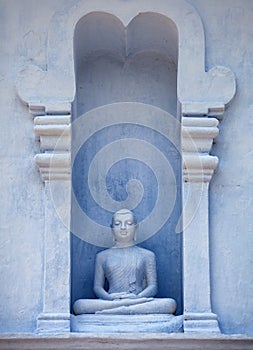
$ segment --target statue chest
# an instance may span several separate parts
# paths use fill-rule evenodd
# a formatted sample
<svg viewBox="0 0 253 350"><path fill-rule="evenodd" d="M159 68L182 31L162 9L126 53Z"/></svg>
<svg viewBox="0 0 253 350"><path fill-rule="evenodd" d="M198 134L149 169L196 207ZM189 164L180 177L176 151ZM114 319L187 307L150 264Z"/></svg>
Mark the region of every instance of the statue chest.
<svg viewBox="0 0 253 350"><path fill-rule="evenodd" d="M126 291L130 292L137 293L142 289L143 282L145 274L145 263L137 253L136 250L129 251L125 251L122 248L121 252L117 251L107 259L104 264L104 268L105 276L109 282L109 286L110 292L115 292Z"/></svg>

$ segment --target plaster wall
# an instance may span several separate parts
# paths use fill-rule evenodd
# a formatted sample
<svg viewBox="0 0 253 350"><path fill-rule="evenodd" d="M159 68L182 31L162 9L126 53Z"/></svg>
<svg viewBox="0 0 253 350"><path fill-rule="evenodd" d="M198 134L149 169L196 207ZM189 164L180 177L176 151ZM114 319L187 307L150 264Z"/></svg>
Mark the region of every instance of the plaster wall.
<svg viewBox="0 0 253 350"><path fill-rule="evenodd" d="M36 318L42 307L43 257L44 209L43 184L40 178L33 159L39 148L34 139L33 123L32 118L27 109L18 98L15 89L15 82L18 72L27 61L33 61L44 67L46 66L46 45L48 21L55 10L61 6L64 2L46 1L43 5L36 1L14 1L0 1L0 25L1 31L0 76L1 116L0 139L1 174L0 189L1 197L0 232L0 274L1 278L0 297L0 332L33 332L36 327Z"/></svg>
<svg viewBox="0 0 253 350"><path fill-rule="evenodd" d="M213 148L213 153L221 160L210 186L210 203L211 279L213 312L217 313L222 332L229 333L253 333L253 298L252 219L253 213L252 196L253 140L252 136L253 126L252 118L253 106L252 86L253 38L253 2L249 0L189 0L199 13L203 21L206 38L206 64L207 70L216 65L228 66L235 74L237 81L237 94L225 113L220 126L220 133ZM39 150L34 138L32 118L16 95L14 84L18 72L29 62L33 62L45 69L47 53L46 43L49 20L55 11L60 11L70 0L46 0L42 2L31 0L0 0L1 57L0 74L1 108L1 144L0 148L1 160L1 183L0 256L1 260L0 269L1 282L0 332L34 332L36 325L36 316L42 309L43 255L43 236L44 218L43 185L34 164L33 157Z"/></svg>
<svg viewBox="0 0 253 350"><path fill-rule="evenodd" d="M244 333L253 333L253 320L253 261L252 257L253 245L252 235L253 231L252 217L253 213L253 186L252 173L253 167L252 158L253 140L252 136L253 128L252 116L253 108L252 86L253 82L252 77L253 48L252 44L253 34L253 1L214 1L191 1L201 16L204 24L206 39L206 65L208 69L215 64L227 65L234 73L237 81L237 94L224 115L219 127L220 133L214 144L212 153L219 157L219 164L210 186L210 218L211 272L212 303L214 312L218 314L222 332L229 333L239 332Z"/></svg>

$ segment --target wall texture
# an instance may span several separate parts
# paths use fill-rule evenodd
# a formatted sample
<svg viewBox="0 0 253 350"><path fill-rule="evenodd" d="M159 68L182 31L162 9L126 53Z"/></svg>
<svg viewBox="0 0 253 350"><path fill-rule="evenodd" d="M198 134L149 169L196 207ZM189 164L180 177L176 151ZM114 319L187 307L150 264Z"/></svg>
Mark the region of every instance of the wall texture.
<svg viewBox="0 0 253 350"><path fill-rule="evenodd" d="M206 63L208 69L215 64L224 64L234 72L237 82L237 94L224 115L220 125L220 134L213 148L213 153L219 157L220 162L211 184L210 203L211 277L213 295L212 302L214 310L218 315L222 331L230 333L253 333L252 321L253 313L253 278L252 274L253 262L252 256L253 244L252 235L253 231L252 216L253 212L252 161L253 140L252 135L253 128L252 115L253 110L252 83L252 76L253 48L252 44L253 32L252 22L253 16L253 1L191 1L200 14L205 27L206 41Z"/></svg>
<svg viewBox="0 0 253 350"><path fill-rule="evenodd" d="M27 62L33 62L45 69L47 52L46 40L49 20L56 11L60 11L69 0L45 0L41 2L33 0L0 0L0 16L1 48L0 55L1 126L0 131L1 179L0 186L1 190L0 247L0 273L1 279L0 332L34 332L36 325L36 316L41 310L42 301L43 261L43 227L44 219L43 186L33 161L33 157L39 149L34 139L33 123L27 109L18 98L15 91L15 80L18 73ZM213 153L219 157L220 162L210 186L210 222L212 303L214 312L218 315L221 330L226 333L253 333L253 291L252 224L253 210L252 199L253 195L252 164L253 152L252 123L253 103L252 87L253 37L253 2L249 0L189 0L199 13L204 24L206 39L206 66L208 70L216 65L223 65L228 67L235 73L237 81L237 94L225 113L220 125L220 133L213 148Z"/></svg>

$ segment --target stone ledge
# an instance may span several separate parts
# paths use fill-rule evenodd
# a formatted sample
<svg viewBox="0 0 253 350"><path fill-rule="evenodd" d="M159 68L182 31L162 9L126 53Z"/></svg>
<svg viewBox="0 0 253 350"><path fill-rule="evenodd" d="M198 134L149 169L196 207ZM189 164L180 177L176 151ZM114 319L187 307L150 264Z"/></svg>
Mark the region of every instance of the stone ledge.
<svg viewBox="0 0 253 350"><path fill-rule="evenodd" d="M96 335L72 333L73 334L59 334L43 336L32 334L5 334L0 336L0 349L7 350L17 350L21 349L32 350L56 350L60 349L73 350L81 349L85 350L92 349L115 350L113 349L132 350L141 349L168 350L173 349L182 350L180 349L195 350L201 349L209 350L214 349L219 350L223 349L236 350L253 349L253 335L211 335L205 334L201 335L171 334L116 334Z"/></svg>

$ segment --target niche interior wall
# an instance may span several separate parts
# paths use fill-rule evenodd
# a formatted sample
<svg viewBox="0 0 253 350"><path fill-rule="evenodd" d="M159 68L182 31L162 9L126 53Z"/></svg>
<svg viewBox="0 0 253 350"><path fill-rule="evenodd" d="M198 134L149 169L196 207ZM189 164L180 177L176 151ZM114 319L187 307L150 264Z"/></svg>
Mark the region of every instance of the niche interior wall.
<svg viewBox="0 0 253 350"><path fill-rule="evenodd" d="M159 290L158 297L172 297L177 300L178 306L177 313L182 315L182 239L180 230L181 200L181 168L179 115L177 111L177 81L178 33L175 24L165 16L151 12L138 15L125 27L119 19L109 13L95 12L81 18L75 27L74 48L76 84L76 94L73 111L72 141L75 145L72 157L72 183L74 200L94 223L100 225L101 236L110 225L113 212L125 206L132 209L139 221L148 221L149 214L154 212L154 207L168 207L166 219L158 216L149 220L157 220L159 227L149 234L150 238L143 241L144 229L141 224L137 236L141 245L155 252L157 259L157 266ZM105 246L103 239L92 240L93 228L87 224L86 216L80 215L73 204L71 216L73 230L71 254L72 258L71 280L72 302L81 298L94 298L93 285L95 254ZM114 201L114 208L109 205L101 190L96 202L92 196L92 185L88 180L89 175L97 179L92 181L105 181L105 187ZM175 144L158 131L160 122L159 109L171 115L167 125L174 134ZM108 126L104 129L98 119L89 116L103 112L103 105L108 116ZM168 163L162 176L156 176L153 168L163 166L158 157L165 157ZM95 173L89 169L97 154L104 149L104 154ZM142 158L131 146L126 144L126 140L135 140L146 154ZM152 107L157 111L153 119L153 126L146 128L141 121L149 119L149 111ZM95 128L88 140L82 143L80 128ZM131 190L127 188L131 182L135 196L140 192L141 201L133 197L130 205ZM145 151L145 146L147 142L157 148L157 153ZM121 117L116 124L110 125L110 113ZM134 123L129 123L128 118L124 119L124 114L129 112L130 107ZM168 193L167 197L158 200L159 190ZM107 162L105 174L102 170L104 156ZM115 142L118 142L118 148L115 152ZM117 162L113 159L116 151ZM112 234L106 230L108 236Z"/></svg>

